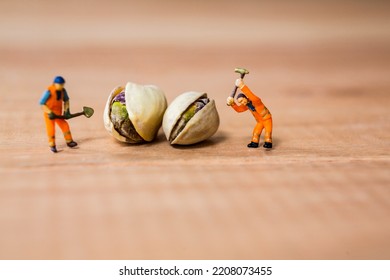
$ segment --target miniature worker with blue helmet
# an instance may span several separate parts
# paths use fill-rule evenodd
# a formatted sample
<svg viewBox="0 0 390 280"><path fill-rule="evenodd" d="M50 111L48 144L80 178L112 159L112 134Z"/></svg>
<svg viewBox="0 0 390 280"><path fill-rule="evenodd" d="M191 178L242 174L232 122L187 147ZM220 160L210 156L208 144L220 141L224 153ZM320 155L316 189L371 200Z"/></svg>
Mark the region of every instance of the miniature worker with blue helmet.
<svg viewBox="0 0 390 280"><path fill-rule="evenodd" d="M63 77L57 75L53 82L44 93L40 101L40 104L44 113L44 118L45 120L47 133L50 149L52 152L57 153L56 145L55 140L55 123L59 126L62 131L64 135L65 140L68 146L72 148L78 145L73 140L69 125L65 119L56 118L56 116L61 116L64 110L64 116L70 116L69 102L69 98L67 92L64 87L65 81Z"/></svg>

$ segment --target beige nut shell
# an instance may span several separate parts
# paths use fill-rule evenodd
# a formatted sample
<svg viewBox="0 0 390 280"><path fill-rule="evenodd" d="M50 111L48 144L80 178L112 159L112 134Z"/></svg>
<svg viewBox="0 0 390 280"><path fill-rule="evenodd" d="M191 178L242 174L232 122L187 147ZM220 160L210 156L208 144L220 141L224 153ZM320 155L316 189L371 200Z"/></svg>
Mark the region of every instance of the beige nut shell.
<svg viewBox="0 0 390 280"><path fill-rule="evenodd" d="M139 85L134 83L128 82L125 89L126 106L129 116L129 118L138 134L145 140L149 142L153 140L157 134L158 131L161 126L164 113L167 107L167 103L164 92L156 86L152 85ZM115 130L110 118L110 113L112 100L123 90L123 87L116 87L110 94L107 101L103 115L105 128L113 137L122 142L132 142L132 141L121 135Z"/></svg>
<svg viewBox="0 0 390 280"><path fill-rule="evenodd" d="M214 100L210 99L210 102L207 104L191 118L184 128L170 144L188 145L197 143L205 140L212 136L218 130L219 124L219 117ZM163 129L167 139L169 141L171 133L175 125L187 108L199 98L208 94L200 92L190 91L191 92L186 92L176 97L168 107L164 115L163 122Z"/></svg>

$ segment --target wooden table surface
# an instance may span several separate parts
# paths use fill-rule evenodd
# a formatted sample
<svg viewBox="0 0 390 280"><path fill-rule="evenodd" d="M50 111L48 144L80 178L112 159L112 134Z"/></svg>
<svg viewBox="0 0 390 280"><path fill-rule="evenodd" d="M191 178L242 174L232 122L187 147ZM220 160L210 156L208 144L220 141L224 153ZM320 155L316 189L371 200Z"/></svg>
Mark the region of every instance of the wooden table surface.
<svg viewBox="0 0 390 280"><path fill-rule="evenodd" d="M267 1L64 1L59 3L40 0L27 7L19 1L5 0L0 3L0 259L390 259L390 116L390 28L389 5L384 1L291 1L285 4ZM111 89L128 81L144 84L156 84L164 90L169 102L180 93L191 90L204 91L216 100L221 122L217 135L203 143L188 147L173 147L168 144L161 129L155 142L143 145L123 145L114 140L104 129L102 117L104 105ZM75 140L80 144L76 150L67 148L57 128L57 143L60 153L52 154L48 149L43 118L38 102L43 92L56 75L64 75L73 113L86 105L95 108L95 114L90 120L82 117L69 121ZM251 72L244 80L270 109L274 119L274 150L247 149L255 123L250 113L238 114L224 104L237 76L234 72L236 66L248 68Z"/></svg>

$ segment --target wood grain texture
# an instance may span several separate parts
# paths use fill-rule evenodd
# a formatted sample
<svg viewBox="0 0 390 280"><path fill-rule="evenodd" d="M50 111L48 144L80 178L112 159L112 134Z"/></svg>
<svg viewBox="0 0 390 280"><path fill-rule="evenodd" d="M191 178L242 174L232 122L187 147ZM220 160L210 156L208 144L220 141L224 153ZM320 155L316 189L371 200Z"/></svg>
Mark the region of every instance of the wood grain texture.
<svg viewBox="0 0 390 280"><path fill-rule="evenodd" d="M39 0L34 7L21 7L17 1L1 1L0 6L0 141L0 259L390 259L390 157L389 153L390 133L390 53L388 5L385 1L328 1L324 2L300 1L284 5L259 1L184 1L98 1L91 10L88 2L70 1L54 4ZM221 120L220 129L214 137L200 144L189 147L171 147L160 129L156 142L144 145L125 145L117 142L105 131L102 118L103 109L110 90L129 81L157 85L165 91L169 103L180 93L190 90L204 91L215 99ZM78 118L69 121L78 149L68 149L57 130L58 154L52 154L47 147L44 123L38 104L40 96L53 77L60 74L65 77L73 113L87 105L96 109L92 119ZM255 122L249 113L238 114L224 104L237 78L233 69L238 66L248 68L251 72L245 79L250 88L259 95L274 116L274 150L247 149ZM54 7L62 11L61 17L52 14Z"/></svg>

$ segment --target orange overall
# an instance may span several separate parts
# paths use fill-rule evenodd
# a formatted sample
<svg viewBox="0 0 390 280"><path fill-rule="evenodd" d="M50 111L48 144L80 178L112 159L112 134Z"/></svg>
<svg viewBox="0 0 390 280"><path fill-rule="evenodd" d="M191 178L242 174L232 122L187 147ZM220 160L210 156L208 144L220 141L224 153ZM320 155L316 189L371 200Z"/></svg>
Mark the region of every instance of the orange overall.
<svg viewBox="0 0 390 280"><path fill-rule="evenodd" d="M44 112L44 118L46 123L46 127L48 138L50 148L51 147L55 146L55 122L59 126L63 133L66 141L68 143L72 141L72 137L68 123L63 119L52 119L54 120L49 119L48 113ZM50 96L45 104L54 114L58 115L62 115L63 107L62 109L63 103L64 92L61 93L61 97L57 100L57 94L54 85L53 85L48 88L49 93L50 91Z"/></svg>
<svg viewBox="0 0 390 280"><path fill-rule="evenodd" d="M259 139L262 132L263 128L265 128L265 136L264 138L265 142L272 143L272 115L262 102L260 98L253 94L249 88L246 85L241 89L248 99L248 102L251 102L255 110L250 110L255 119L256 119L257 123L253 131L252 142L259 143ZM232 106L235 111L240 113L248 110L249 108L248 106L240 105L233 103Z"/></svg>

